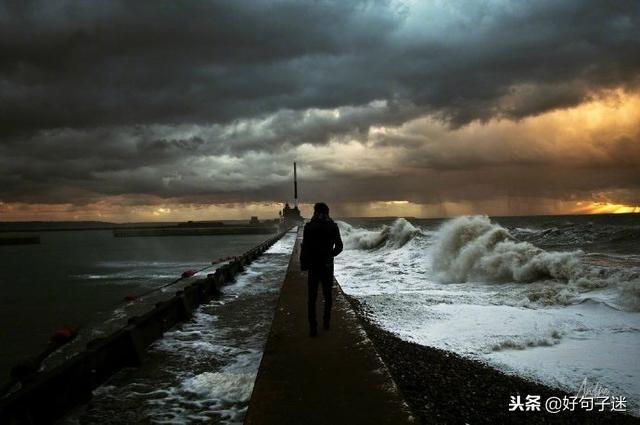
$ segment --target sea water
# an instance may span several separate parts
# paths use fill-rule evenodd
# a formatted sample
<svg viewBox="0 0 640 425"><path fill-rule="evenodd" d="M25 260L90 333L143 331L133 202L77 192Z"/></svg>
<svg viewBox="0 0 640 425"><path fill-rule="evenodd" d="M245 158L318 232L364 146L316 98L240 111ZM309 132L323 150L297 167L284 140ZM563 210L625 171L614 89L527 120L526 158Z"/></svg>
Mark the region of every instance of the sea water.
<svg viewBox="0 0 640 425"><path fill-rule="evenodd" d="M336 260L336 276L345 291L366 305L376 323L410 341L449 350L487 363L502 370L575 392L583 382L608 388L613 395L625 395L635 415L640 395L640 317L638 300L640 223L637 215L609 216L516 217L491 219L480 215L444 220L398 219L351 219L338 221L346 249ZM110 422L199 423L242 423L294 241L293 233L287 235L239 276L236 283L225 288L223 297L197 309L193 320L177 327L151 347L147 361L142 367L123 370L96 391L92 402L69 415L62 423ZM5 282L3 303L11 309L7 293L38 323L55 309L45 301L71 293L67 302L85 301L87 317L101 309L112 313L124 293L162 285L184 269L198 267L214 256L232 255L258 243L260 237L132 239L120 243L104 232L94 236L51 235L62 240L36 248L41 251L36 257L14 253L9 262L13 277ZM28 326L5 314L3 328L6 337L7 326ZM69 307L57 319L80 314ZM32 295L42 292L39 298L23 298L20 292ZM18 291L15 282L25 286Z"/></svg>
<svg viewBox="0 0 640 425"><path fill-rule="evenodd" d="M336 261L336 276L345 291L365 304L378 324L410 341L447 350L485 362L501 370L574 392L585 382L608 388L612 395L626 396L631 412L637 415L640 391L640 220L637 215L620 216L539 217L491 219L484 216L469 216L446 220L339 221L346 251Z"/></svg>

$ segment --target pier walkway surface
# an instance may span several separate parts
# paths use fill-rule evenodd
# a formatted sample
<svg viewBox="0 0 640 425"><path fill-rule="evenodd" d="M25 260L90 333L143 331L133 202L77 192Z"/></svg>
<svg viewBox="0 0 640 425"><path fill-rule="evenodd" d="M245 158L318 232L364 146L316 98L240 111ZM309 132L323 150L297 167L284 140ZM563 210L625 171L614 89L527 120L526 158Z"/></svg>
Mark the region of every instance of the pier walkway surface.
<svg viewBox="0 0 640 425"><path fill-rule="evenodd" d="M282 288L275 316L257 376L245 421L246 425L325 424L411 424L415 421L385 366L338 285L334 281L334 299L331 329L325 332L320 327L318 337L311 339L308 334L306 303L307 292L306 273L300 272L299 253L302 234L300 227ZM322 296L319 292L318 309L321 309Z"/></svg>

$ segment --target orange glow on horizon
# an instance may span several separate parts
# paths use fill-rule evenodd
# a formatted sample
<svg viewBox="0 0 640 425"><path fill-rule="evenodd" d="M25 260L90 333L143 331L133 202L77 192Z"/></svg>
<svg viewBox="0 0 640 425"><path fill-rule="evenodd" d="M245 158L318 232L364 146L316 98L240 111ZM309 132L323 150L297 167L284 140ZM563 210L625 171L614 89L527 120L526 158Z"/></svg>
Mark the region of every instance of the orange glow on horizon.
<svg viewBox="0 0 640 425"><path fill-rule="evenodd" d="M640 206L632 206L628 205L618 204L607 202L590 202L586 203L578 202L577 204L578 208L575 213L582 214L613 214L636 213L640 213Z"/></svg>
<svg viewBox="0 0 640 425"><path fill-rule="evenodd" d="M106 200L82 206L76 206L69 204L32 204L0 202L0 221L100 221L120 223L127 222L166 222L220 220L246 220L255 215L261 220L278 218L278 212L282 207L281 203L216 204L209 205L168 204L128 206L119 204L117 200ZM467 202L443 202L432 204L425 204L408 201L384 201L338 204L331 204L332 215L336 217L397 217L442 218L464 215L485 214L492 216L515 215L513 216L573 214L581 215L604 214L640 213L640 206L626 205L612 202L576 201L557 201L549 199L538 199L533 203L541 207L537 209L504 211L505 199L498 198L475 203ZM300 203L303 216L308 218L312 215L313 203Z"/></svg>
<svg viewBox="0 0 640 425"><path fill-rule="evenodd" d="M576 189L571 184L563 191L532 190L521 186L505 191L519 174L507 170L504 175L486 175L486 181L479 180L487 169L499 170L520 164L538 174L553 168L584 170L631 170L628 175L640 165L640 92L614 90L597 95L579 105L517 120L495 119L485 122L475 121L454 130L434 116L426 115L396 126L373 126L365 139L337 139L325 144L303 144L294 148L296 157L306 159L302 167L304 178L310 181L330 180L333 175L383 179L405 174L415 179L432 176L434 185L412 186L402 193L371 193L367 196L380 198L349 203L327 200L336 216L378 217L383 216L448 217L470 214L508 215L640 213L640 205L635 204L637 185L627 189L616 180L600 187L588 182ZM277 218L282 203L267 201L215 203L197 197L197 203L152 195L124 195L99 197L91 202L81 204L35 202L31 203L0 200L0 221L81 221L88 220L122 222L248 219L253 215L263 219ZM313 199L305 199L310 203L301 205L303 216L311 216ZM239 175L225 184L232 186L243 178ZM475 187L488 187L481 195L473 193ZM537 174L530 174L533 186Z"/></svg>

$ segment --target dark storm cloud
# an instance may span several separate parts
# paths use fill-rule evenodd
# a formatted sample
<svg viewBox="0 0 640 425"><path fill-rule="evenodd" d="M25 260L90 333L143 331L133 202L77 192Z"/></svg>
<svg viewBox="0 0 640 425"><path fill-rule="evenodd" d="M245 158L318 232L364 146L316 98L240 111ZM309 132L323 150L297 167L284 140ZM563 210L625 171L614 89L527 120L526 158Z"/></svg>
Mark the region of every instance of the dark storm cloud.
<svg viewBox="0 0 640 425"><path fill-rule="evenodd" d="M595 88L637 83L640 60L639 7L636 1L544 1L521 3L423 3L410 14L399 2L347 1L238 1L147 2L105 1L29 1L3 2L0 11L0 73L2 91L0 127L4 132L59 127L82 127L98 125L199 122L217 122L274 112L281 109L332 108L347 105L361 105L377 99L405 98L422 108L441 111L459 123L496 114L521 116L579 102ZM534 88L527 101L502 109L498 103L516 84L531 84Z"/></svg>
<svg viewBox="0 0 640 425"><path fill-rule="evenodd" d="M304 143L325 144L330 140L365 139L371 125L397 125L426 113L442 118L454 127L494 117L521 118L580 103L604 88L638 89L640 64L640 7L635 0L608 2L593 0L517 2L287 1L246 0L169 2L143 1L0 1L0 195L4 201L85 202L100 195L143 194L185 199L240 200L270 200L281 196L283 182L287 180L291 149ZM462 164L427 149L414 152L411 164L443 169L460 168ZM339 181L341 173L319 165L318 176ZM381 191L361 190L364 198L375 199ZM344 170L357 186L358 170ZM402 184L402 176L387 181ZM463 164L473 167L473 156ZM411 197L422 189L414 185ZM363 180L374 178L363 171Z"/></svg>
<svg viewBox="0 0 640 425"><path fill-rule="evenodd" d="M0 34L0 71L3 82L2 118L0 126L5 131L69 126L76 127L93 125L224 121L289 108L323 107L366 102L377 96L367 92L366 88L338 81L339 75L324 74L329 69L339 71L347 68L353 53L384 43L383 38L394 23L383 8L345 2L293 2L219 1L167 2L47 2L4 3Z"/></svg>

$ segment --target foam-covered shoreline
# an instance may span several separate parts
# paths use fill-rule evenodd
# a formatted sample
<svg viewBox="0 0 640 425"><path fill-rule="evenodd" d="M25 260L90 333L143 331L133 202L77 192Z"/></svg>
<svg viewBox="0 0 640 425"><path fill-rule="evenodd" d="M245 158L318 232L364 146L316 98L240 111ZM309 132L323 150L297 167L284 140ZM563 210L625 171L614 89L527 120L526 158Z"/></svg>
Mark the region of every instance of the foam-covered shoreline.
<svg viewBox="0 0 640 425"><path fill-rule="evenodd" d="M389 370L414 414L425 424L494 423L498 420L504 423L525 423L529 424L551 423L574 424L640 424L640 419L626 414L606 412L564 412L556 414L542 412L508 412L508 405L511 395L540 395L543 400L552 396L563 398L566 392L517 376L506 374L479 361L463 357L451 352L406 341L383 329L370 320L366 308L356 298L348 297L366 331Z"/></svg>

